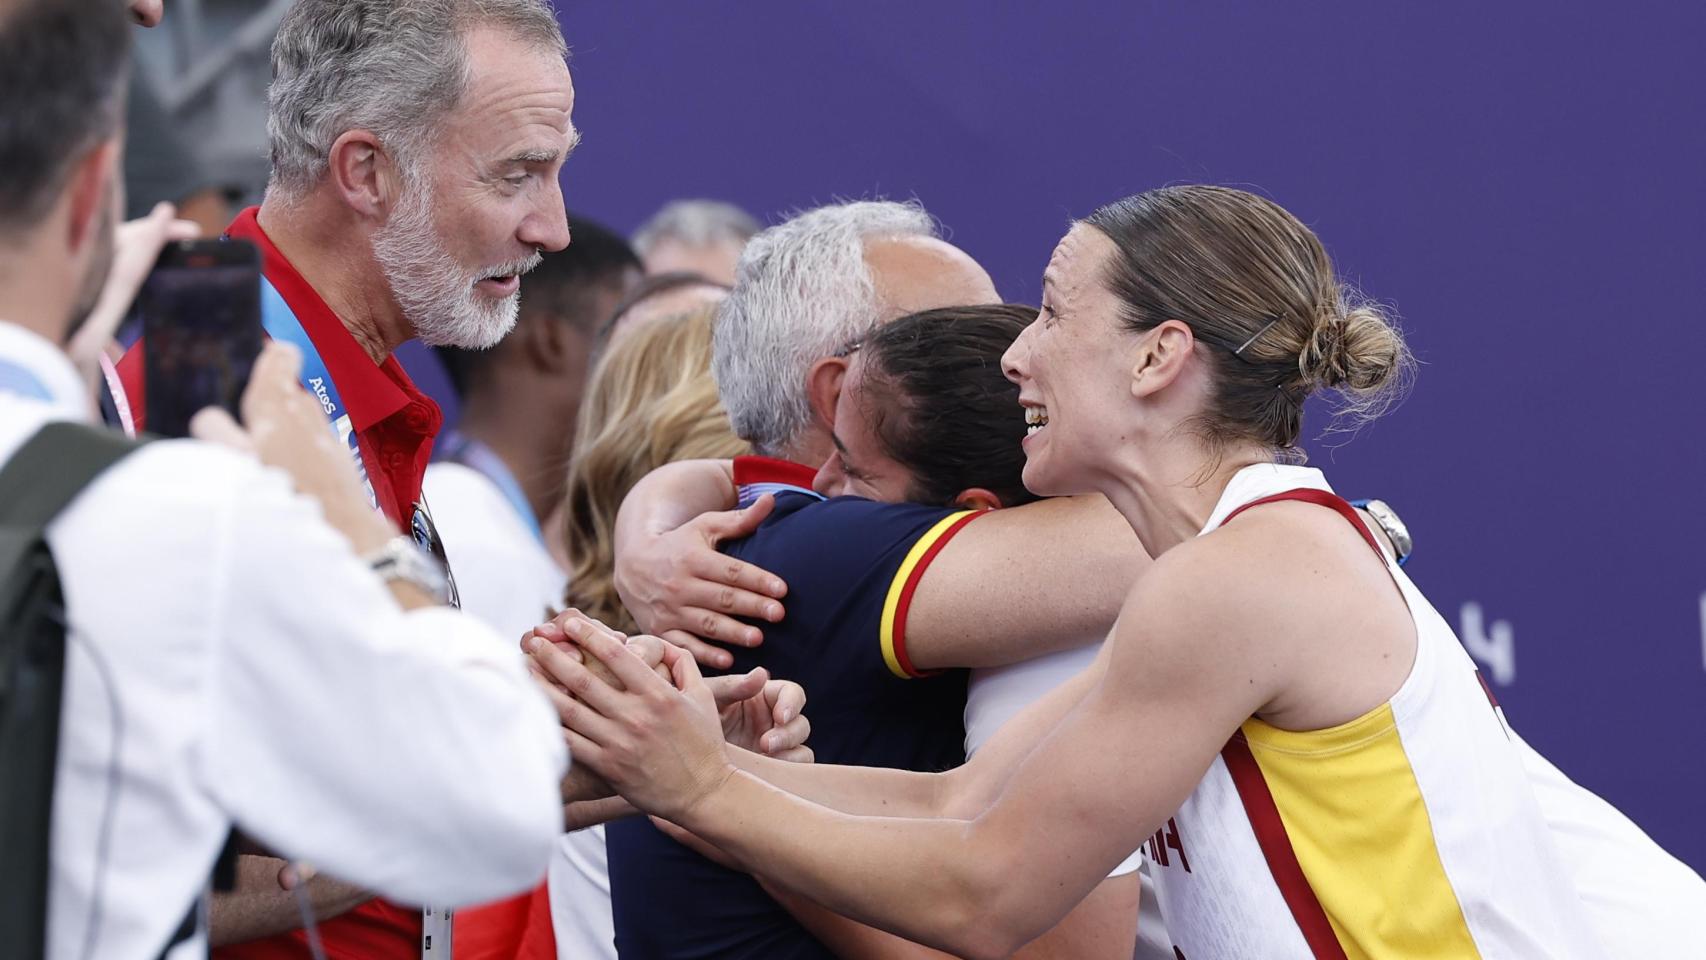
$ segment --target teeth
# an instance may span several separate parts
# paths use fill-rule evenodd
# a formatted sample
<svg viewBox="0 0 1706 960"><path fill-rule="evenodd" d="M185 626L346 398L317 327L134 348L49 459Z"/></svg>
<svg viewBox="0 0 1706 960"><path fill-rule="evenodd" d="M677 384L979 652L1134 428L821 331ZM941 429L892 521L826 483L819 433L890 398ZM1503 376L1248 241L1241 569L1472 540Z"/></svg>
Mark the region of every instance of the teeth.
<svg viewBox="0 0 1706 960"><path fill-rule="evenodd" d="M1024 407L1027 427L1027 435L1033 435L1049 423L1046 409L1041 407Z"/></svg>

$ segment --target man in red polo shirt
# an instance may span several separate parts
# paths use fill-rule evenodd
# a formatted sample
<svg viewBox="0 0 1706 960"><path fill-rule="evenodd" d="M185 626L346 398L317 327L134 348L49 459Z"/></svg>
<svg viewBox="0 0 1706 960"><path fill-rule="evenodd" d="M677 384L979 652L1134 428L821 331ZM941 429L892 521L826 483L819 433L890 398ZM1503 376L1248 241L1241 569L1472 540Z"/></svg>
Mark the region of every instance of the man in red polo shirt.
<svg viewBox="0 0 1706 960"><path fill-rule="evenodd" d="M538 0L298 0L283 20L272 47L273 81L268 91L272 176L262 205L240 213L227 235L257 244L263 260L263 321L270 337L293 341L304 353L304 379L365 475L371 502L405 530L431 524L421 505L421 482L442 417L435 403L415 387L391 353L409 339L476 349L492 346L515 325L520 276L537 263L540 251L562 249L570 240L557 172L579 138L571 121L574 94L561 33L550 6ZM264 958L307 955L296 904L278 883L281 861L249 856L240 863L239 889L215 899L213 938L223 957ZM329 958L443 956L424 949L422 911L371 899L329 878L315 878L308 887L322 919L321 936ZM124 359L120 372L137 425L145 427L142 345ZM458 916L459 940L479 940L476 914Z"/></svg>

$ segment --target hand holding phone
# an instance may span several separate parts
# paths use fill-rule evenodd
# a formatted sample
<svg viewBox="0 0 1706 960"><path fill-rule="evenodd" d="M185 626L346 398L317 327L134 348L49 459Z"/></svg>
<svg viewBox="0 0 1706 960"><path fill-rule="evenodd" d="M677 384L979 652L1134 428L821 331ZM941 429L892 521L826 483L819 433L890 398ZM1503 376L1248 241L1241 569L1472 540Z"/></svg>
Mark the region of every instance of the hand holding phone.
<svg viewBox="0 0 1706 960"><path fill-rule="evenodd" d="M189 420L202 408L214 406L235 414L264 340L260 303L260 255L254 244L239 240L187 240L167 244L136 301L142 322L148 432L167 437L189 436Z"/></svg>
<svg viewBox="0 0 1706 960"><path fill-rule="evenodd" d="M73 333L67 345L68 352L81 373L93 388L99 384L99 361L113 346L114 337L122 323L128 316L142 286L166 245L199 237L200 227L192 221L177 219L174 205L162 202L156 205L148 216L120 224L115 231L113 261L94 307Z"/></svg>

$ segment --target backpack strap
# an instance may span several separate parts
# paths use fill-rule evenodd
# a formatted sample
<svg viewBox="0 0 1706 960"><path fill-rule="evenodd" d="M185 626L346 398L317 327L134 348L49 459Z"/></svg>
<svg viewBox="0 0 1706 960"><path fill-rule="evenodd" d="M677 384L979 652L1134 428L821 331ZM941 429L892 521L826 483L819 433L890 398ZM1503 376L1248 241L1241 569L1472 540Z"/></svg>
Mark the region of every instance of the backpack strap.
<svg viewBox="0 0 1706 960"><path fill-rule="evenodd" d="M71 422L52 422L42 428L19 449L0 471L0 523L16 528L41 530L99 474L145 441L132 440L112 430Z"/></svg>
<svg viewBox="0 0 1706 960"><path fill-rule="evenodd" d="M66 620L58 573L45 539L45 527L94 477L138 445L109 431L71 423L52 423L28 440L0 470L0 766L7 774L0 791L0 860L7 868L0 880L0 928L7 931L8 947L21 956L40 956L44 948L50 861L49 837L65 672Z"/></svg>

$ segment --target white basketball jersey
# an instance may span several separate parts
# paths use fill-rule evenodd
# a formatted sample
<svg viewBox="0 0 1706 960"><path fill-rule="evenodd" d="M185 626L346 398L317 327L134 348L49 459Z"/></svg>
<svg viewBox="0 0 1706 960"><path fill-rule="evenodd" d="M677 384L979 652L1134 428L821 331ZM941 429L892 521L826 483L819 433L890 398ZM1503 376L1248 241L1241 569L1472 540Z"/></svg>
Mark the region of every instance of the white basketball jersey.
<svg viewBox="0 0 1706 960"><path fill-rule="evenodd" d="M1177 955L1184 960L1323 958L1596 958L1604 955L1585 921L1581 900L1538 807L1523 761L1472 662L1447 624L1395 564L1387 565L1416 623L1417 649L1412 672L1390 701L1333 728L1304 732L1281 730L1252 717L1244 724L1148 850L1160 906ZM1245 505L1294 490L1331 492L1318 470L1266 464L1247 468L1233 477L1203 532L1209 534Z"/></svg>

